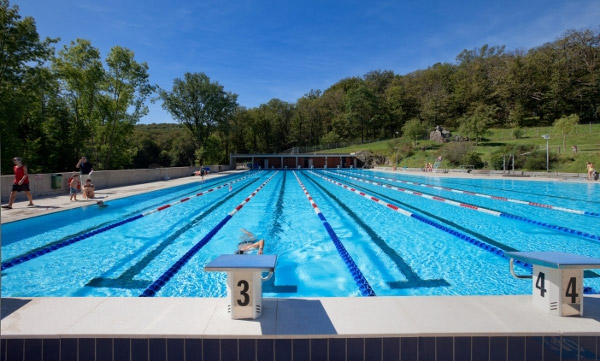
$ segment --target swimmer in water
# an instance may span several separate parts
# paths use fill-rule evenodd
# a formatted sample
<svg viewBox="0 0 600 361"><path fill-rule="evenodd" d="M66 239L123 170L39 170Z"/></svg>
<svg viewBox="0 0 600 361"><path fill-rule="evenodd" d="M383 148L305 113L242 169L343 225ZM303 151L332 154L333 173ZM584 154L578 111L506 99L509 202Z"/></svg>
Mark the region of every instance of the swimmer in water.
<svg viewBox="0 0 600 361"><path fill-rule="evenodd" d="M241 229L244 234L241 238L242 238L238 245L237 251L234 253L239 254L247 254L253 250L257 248L257 254L263 254L264 244L265 242L263 238L257 241L255 236L250 232L244 229Z"/></svg>

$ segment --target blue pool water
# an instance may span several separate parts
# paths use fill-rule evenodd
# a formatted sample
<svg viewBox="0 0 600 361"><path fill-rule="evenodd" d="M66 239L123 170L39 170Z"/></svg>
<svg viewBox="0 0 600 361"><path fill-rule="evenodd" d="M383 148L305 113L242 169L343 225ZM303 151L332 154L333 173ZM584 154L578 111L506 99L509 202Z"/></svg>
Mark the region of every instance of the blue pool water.
<svg viewBox="0 0 600 361"><path fill-rule="evenodd" d="M557 251L600 257L600 202L597 198L600 184L511 180L488 180L424 177L367 171L265 171L242 173L112 201L104 208L89 206L2 225L2 297L59 296L139 296L159 279L168 280L155 292L155 296L192 297L223 297L226 293L224 273L204 272L203 267L218 255L234 253L245 228L266 241L265 253L279 255L275 275L263 288L266 297L358 296L362 294L355 275L359 273L376 295L482 295L527 294L531 292L531 281L514 279L509 273L508 260L498 255L502 251ZM581 214L487 198L483 194L537 203L587 213ZM585 286L600 291L600 274L586 271ZM195 246L197 251L178 263L178 268L165 279L165 273ZM299 182L301 182L322 213L318 216ZM376 202L340 186L337 182L380 200ZM261 185L265 185L232 216L228 216ZM420 192L425 196L407 193L390 187ZM151 211L166 204L174 205L161 211ZM437 189L426 185L442 186L456 191ZM484 208L494 214L477 211L474 207ZM475 192L481 196L461 193L457 190ZM349 271L348 257L356 269ZM177 202L184 197L192 197L187 202ZM455 206L452 201L470 206ZM146 213L138 219L131 218Z"/></svg>

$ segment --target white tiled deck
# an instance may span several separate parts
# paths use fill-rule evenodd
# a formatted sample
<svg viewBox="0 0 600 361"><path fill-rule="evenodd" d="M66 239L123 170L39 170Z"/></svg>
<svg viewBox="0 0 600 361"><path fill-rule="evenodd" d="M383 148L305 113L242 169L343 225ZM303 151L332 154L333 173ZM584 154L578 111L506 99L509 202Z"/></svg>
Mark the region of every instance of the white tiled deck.
<svg viewBox="0 0 600 361"><path fill-rule="evenodd" d="M432 297L315 298L265 299L263 316L255 320L232 320L227 312L227 298L2 298L2 312L1 333L3 338L118 337L204 338L319 337L453 336L524 336L528 335L557 336L600 336L600 298L585 296L583 317L556 317L534 307L529 296L440 296Z"/></svg>

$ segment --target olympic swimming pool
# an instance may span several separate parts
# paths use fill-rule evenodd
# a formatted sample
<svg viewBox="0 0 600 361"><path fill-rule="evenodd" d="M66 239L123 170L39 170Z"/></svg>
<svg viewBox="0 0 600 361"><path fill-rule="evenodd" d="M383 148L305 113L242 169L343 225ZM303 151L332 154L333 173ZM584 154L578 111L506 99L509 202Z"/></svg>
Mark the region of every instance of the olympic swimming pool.
<svg viewBox="0 0 600 361"><path fill-rule="evenodd" d="M600 201L595 200L599 184L508 180L487 180L422 177L386 173L340 170L250 172L223 177L108 202L106 209L90 206L2 225L2 297L63 296L138 296L142 294L171 297L222 297L226 295L224 273L203 272L204 265L221 253L234 253L243 227L266 241L265 253L279 255L275 276L263 288L267 297L359 296L369 290L379 296L402 295L480 295L527 294L531 292L531 281L514 279L508 271L508 260L502 256L502 251L558 251L600 257ZM586 272L585 285L590 291L600 291L600 280L595 272Z"/></svg>

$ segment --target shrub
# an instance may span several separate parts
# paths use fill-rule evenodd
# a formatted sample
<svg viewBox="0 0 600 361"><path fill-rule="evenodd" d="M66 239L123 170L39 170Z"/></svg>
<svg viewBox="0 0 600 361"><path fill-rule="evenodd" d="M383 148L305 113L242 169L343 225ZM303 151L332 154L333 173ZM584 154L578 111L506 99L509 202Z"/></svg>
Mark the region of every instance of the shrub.
<svg viewBox="0 0 600 361"><path fill-rule="evenodd" d="M525 132L522 128L516 127L518 128L513 129L512 134L515 139L519 139L523 137L525 133Z"/></svg>
<svg viewBox="0 0 600 361"><path fill-rule="evenodd" d="M466 142L455 142L451 143L446 143L440 150L440 154L452 165L459 165L465 163L461 163L464 157L468 154L471 149L471 145Z"/></svg>
<svg viewBox="0 0 600 361"><path fill-rule="evenodd" d="M504 164L505 158L503 158L503 154L499 153L495 153L490 156L489 165L490 168L496 170L502 170Z"/></svg>
<svg viewBox="0 0 600 361"><path fill-rule="evenodd" d="M474 152L469 152L461 159L461 163L467 165L473 165L475 169L479 169L484 167L484 163L478 153Z"/></svg>
<svg viewBox="0 0 600 361"><path fill-rule="evenodd" d="M536 152L528 155L524 162L523 167L524 169L532 171L543 170L547 170L547 165L546 152ZM550 154L549 157L550 168L552 167L552 163L556 162L557 158L556 154Z"/></svg>

